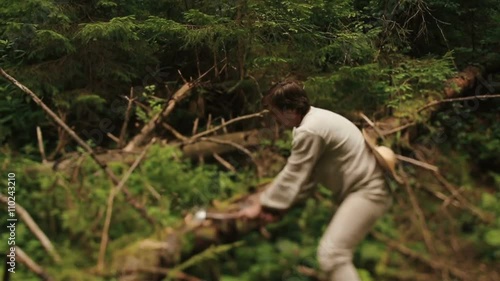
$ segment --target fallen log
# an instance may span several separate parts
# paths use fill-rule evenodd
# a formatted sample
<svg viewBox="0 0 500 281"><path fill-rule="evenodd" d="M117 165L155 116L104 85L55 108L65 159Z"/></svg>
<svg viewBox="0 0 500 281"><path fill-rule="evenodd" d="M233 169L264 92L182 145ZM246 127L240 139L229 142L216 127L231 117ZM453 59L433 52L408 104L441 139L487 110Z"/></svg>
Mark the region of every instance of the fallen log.
<svg viewBox="0 0 500 281"><path fill-rule="evenodd" d="M268 223L261 220L246 220L226 218L214 219L209 218L201 219L193 214L187 214L182 224L172 228L167 228L150 238L137 242L114 254L110 269L112 275L116 276L121 281L163 280L166 275L181 280L185 274L177 269L184 262L189 263L189 259L196 255L204 255L205 250L210 251L214 245L232 244L249 232L257 230ZM233 198L224 204L228 207L216 211L227 215L243 209L248 199L256 194L250 194ZM150 267L163 268L163 270L151 271L141 270ZM268 183L258 186L259 191ZM225 248L231 247L234 243Z"/></svg>
<svg viewBox="0 0 500 281"><path fill-rule="evenodd" d="M164 141L162 145L168 145L178 147L181 151L184 157L210 156L214 154L223 154L237 150L237 148L227 143L234 143L244 147L250 147L260 145L263 139L270 138L273 133L266 129L255 129L247 131L231 133L221 135L211 136L209 140L200 139L195 142L184 144L184 142L178 141L166 143ZM117 162L124 163L130 165L134 162L139 153L135 152L128 152L120 149L103 151L95 156L104 163ZM44 164L56 170L63 171L70 170L78 165L77 159L82 157L81 153L68 153L65 157L54 162L49 162ZM219 140L222 142L215 142Z"/></svg>

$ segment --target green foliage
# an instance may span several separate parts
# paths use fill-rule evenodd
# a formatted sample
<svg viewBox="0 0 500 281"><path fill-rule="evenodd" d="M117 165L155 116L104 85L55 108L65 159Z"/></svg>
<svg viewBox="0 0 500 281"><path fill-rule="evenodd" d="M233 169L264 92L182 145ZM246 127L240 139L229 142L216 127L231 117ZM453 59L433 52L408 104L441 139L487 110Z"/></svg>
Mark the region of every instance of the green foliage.
<svg viewBox="0 0 500 281"><path fill-rule="evenodd" d="M84 43L88 43L91 41L101 41L99 40L125 42L138 40L139 38L135 30L137 28L135 22L135 16L128 16L126 17L117 17L112 19L108 22L92 23L84 24L77 35L76 33L77 38L82 39Z"/></svg>
<svg viewBox="0 0 500 281"><path fill-rule="evenodd" d="M150 108L150 112L134 105L128 133L129 138L156 114L182 82L177 71L189 80L212 68L205 78L216 89L242 79L252 82L252 87L238 87L214 97L209 86L204 89L197 102L203 103L203 114L192 107L192 100L178 104L168 123L190 132L195 117L221 118L220 112L233 117L220 106L223 98L236 113L256 111L255 97L265 91L271 83L289 76L303 81L314 105L349 114L359 110L368 113L390 112L394 116L421 122L426 115L416 111L429 101L442 98L443 82L465 65L474 62L498 63L499 13L497 0L374 1L370 0L303 1L295 0L187 1L173 0L115 1L3 0L0 9L0 66L32 90L93 147L114 148L115 144L90 138L87 133L98 128L103 121L110 121L110 127L121 128L125 112L111 112L108 106L134 88L139 101ZM53 265L33 235L21 224L17 234L26 252L59 280L100 280L87 269L95 265L111 183L87 155L72 162L79 167L66 175L41 166L35 128L41 126L48 155L66 137L26 95L2 79L0 86L0 168L20 175L19 202L28 210L54 243L65 260L60 266ZM475 107L465 103L454 103L435 115L432 124L426 123L416 132L426 144L441 150L447 156L436 160L443 172L476 207L500 218L499 177L500 129L498 122L498 102L481 102ZM272 238L265 241L255 233L245 237L243 245L209 249L210 258L194 259L180 267L185 271L203 268L207 264L222 270L221 280L313 280L297 271L299 264L318 270L315 258L317 242L332 215L332 192L321 186L315 195L329 200L308 200L298 209L290 212L283 220L268 227ZM158 227L170 227L180 222L185 212L243 192L256 180L244 171L249 168L238 162L239 173L222 172L212 165L197 165L180 159L179 151L171 147L153 146L145 161L133 172L126 187L158 222ZM418 188L417 193L432 230L441 235L470 243L478 260L487 263L498 259L500 220L487 225L465 210L455 210L433 197L425 197ZM409 263L378 240L369 237L356 252L355 261L363 280L413 280L418 272L429 270ZM110 252L117 255L132 241L151 235L155 231L120 195L116 199L110 233ZM377 223L376 230L422 254L427 253L423 243L414 243L420 235L410 218L407 199L398 188L395 192L402 204ZM292 133L286 133L280 140L261 142L286 156L289 152ZM123 176L129 166L122 163L108 163L117 176ZM86 154L70 140L59 153L73 151ZM33 274L23 271L14 277L18 280L36 280ZM444 211L451 213L453 219L439 217ZM417 172L404 165L409 174Z"/></svg>
<svg viewBox="0 0 500 281"><path fill-rule="evenodd" d="M45 58L53 57L58 58L72 53L76 50L70 39L69 39L63 35L52 30L36 30L36 37L31 41L32 47L32 52L29 54L28 59L34 59L39 60Z"/></svg>
<svg viewBox="0 0 500 281"><path fill-rule="evenodd" d="M81 167L75 171L74 178L65 174L52 172L42 165L32 161L14 159L8 156L0 158L2 170L17 173L20 186L16 191L17 202L26 208L43 230L49 235L59 252L72 258L66 258L64 270L54 271L54 276L59 276L61 281L81 273L82 269L95 264L99 247L100 233L102 229L109 191L113 187L97 165L88 156L75 162ZM175 160L180 156L179 151L169 147L152 146L147 159L131 176L127 185L132 194L146 201L148 213L165 226L178 223L186 210L208 205L214 199L222 200L242 191L245 182L243 174L237 183L230 176L210 166L200 166L194 167L188 162ZM155 230L120 196L116 197L112 221L113 225L109 233L111 241L110 250L122 246L124 237L128 241L149 235ZM17 230L16 239L21 243L23 248L34 259L44 264L51 262L38 241L22 224ZM122 176L128 167L122 163L110 163L110 167L117 175ZM215 253L223 253L231 248L214 248ZM162 196L156 199L151 192L152 188ZM52 207L48 208L36 202L45 202ZM90 280L84 274L80 280ZM5 238L8 233L3 233L1 237ZM0 218L6 219L3 212ZM82 260L82 256L88 257Z"/></svg>
<svg viewBox="0 0 500 281"><path fill-rule="evenodd" d="M328 108L332 108L338 111L367 110L367 105L371 106L373 110L382 104L397 109L398 116L403 117L407 115L413 116L417 110L427 98L439 96L445 80L453 75L451 54L447 54L442 58L438 59L434 58L410 59L404 57L389 65L377 64L366 64L359 66L344 66L332 75L324 76L310 77L306 83L306 89L313 94L313 102Z"/></svg>

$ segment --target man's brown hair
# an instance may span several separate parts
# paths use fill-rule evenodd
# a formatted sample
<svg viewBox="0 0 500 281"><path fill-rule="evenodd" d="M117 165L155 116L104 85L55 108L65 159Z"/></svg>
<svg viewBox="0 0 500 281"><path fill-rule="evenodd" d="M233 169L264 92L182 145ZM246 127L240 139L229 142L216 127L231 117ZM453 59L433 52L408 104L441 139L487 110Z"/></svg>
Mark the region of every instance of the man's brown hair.
<svg viewBox="0 0 500 281"><path fill-rule="evenodd" d="M268 107L271 106L281 111L288 110L296 110L298 114L305 115L309 111L310 107L309 99L306 92L303 88L298 82L290 80L278 83L271 87L267 94L262 101L264 107Z"/></svg>

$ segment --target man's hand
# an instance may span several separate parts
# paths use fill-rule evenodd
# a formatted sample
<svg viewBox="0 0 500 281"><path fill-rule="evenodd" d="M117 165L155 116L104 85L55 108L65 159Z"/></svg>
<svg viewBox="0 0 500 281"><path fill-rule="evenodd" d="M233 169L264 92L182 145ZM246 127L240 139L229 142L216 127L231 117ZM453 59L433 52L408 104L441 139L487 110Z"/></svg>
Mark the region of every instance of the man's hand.
<svg viewBox="0 0 500 281"><path fill-rule="evenodd" d="M254 219L256 219L261 214L262 210L262 206L259 199L259 194L257 194L249 197L245 203L248 205L238 212L241 218Z"/></svg>
<svg viewBox="0 0 500 281"><path fill-rule="evenodd" d="M259 218L266 222L274 222L278 220L279 218L278 216L264 211L264 210L260 202L258 194L250 197L247 202L249 205L243 209L239 211L239 217L242 218L251 219L255 219Z"/></svg>

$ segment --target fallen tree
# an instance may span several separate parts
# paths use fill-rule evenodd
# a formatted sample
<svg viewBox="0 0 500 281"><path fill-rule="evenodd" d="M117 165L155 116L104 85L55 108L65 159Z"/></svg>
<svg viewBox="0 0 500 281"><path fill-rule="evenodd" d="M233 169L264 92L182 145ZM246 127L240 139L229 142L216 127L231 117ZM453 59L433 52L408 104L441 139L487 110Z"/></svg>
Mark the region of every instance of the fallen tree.
<svg viewBox="0 0 500 281"><path fill-rule="evenodd" d="M184 157L201 157L210 156L215 153L222 154L234 151L239 149L234 144L244 147L252 147L261 144L262 140L270 137L270 131L265 129L259 130L255 129L247 131L230 133L201 138L194 140L165 142L161 145L167 145L177 147L182 151ZM139 153L135 152L129 152L118 149L113 150L107 150L100 153L96 154L96 158L103 163L118 162L124 163L131 165L135 160ZM57 161L52 162L48 162L44 165L58 171L70 171L78 166L79 159L86 156L76 152L74 153L69 153Z"/></svg>

